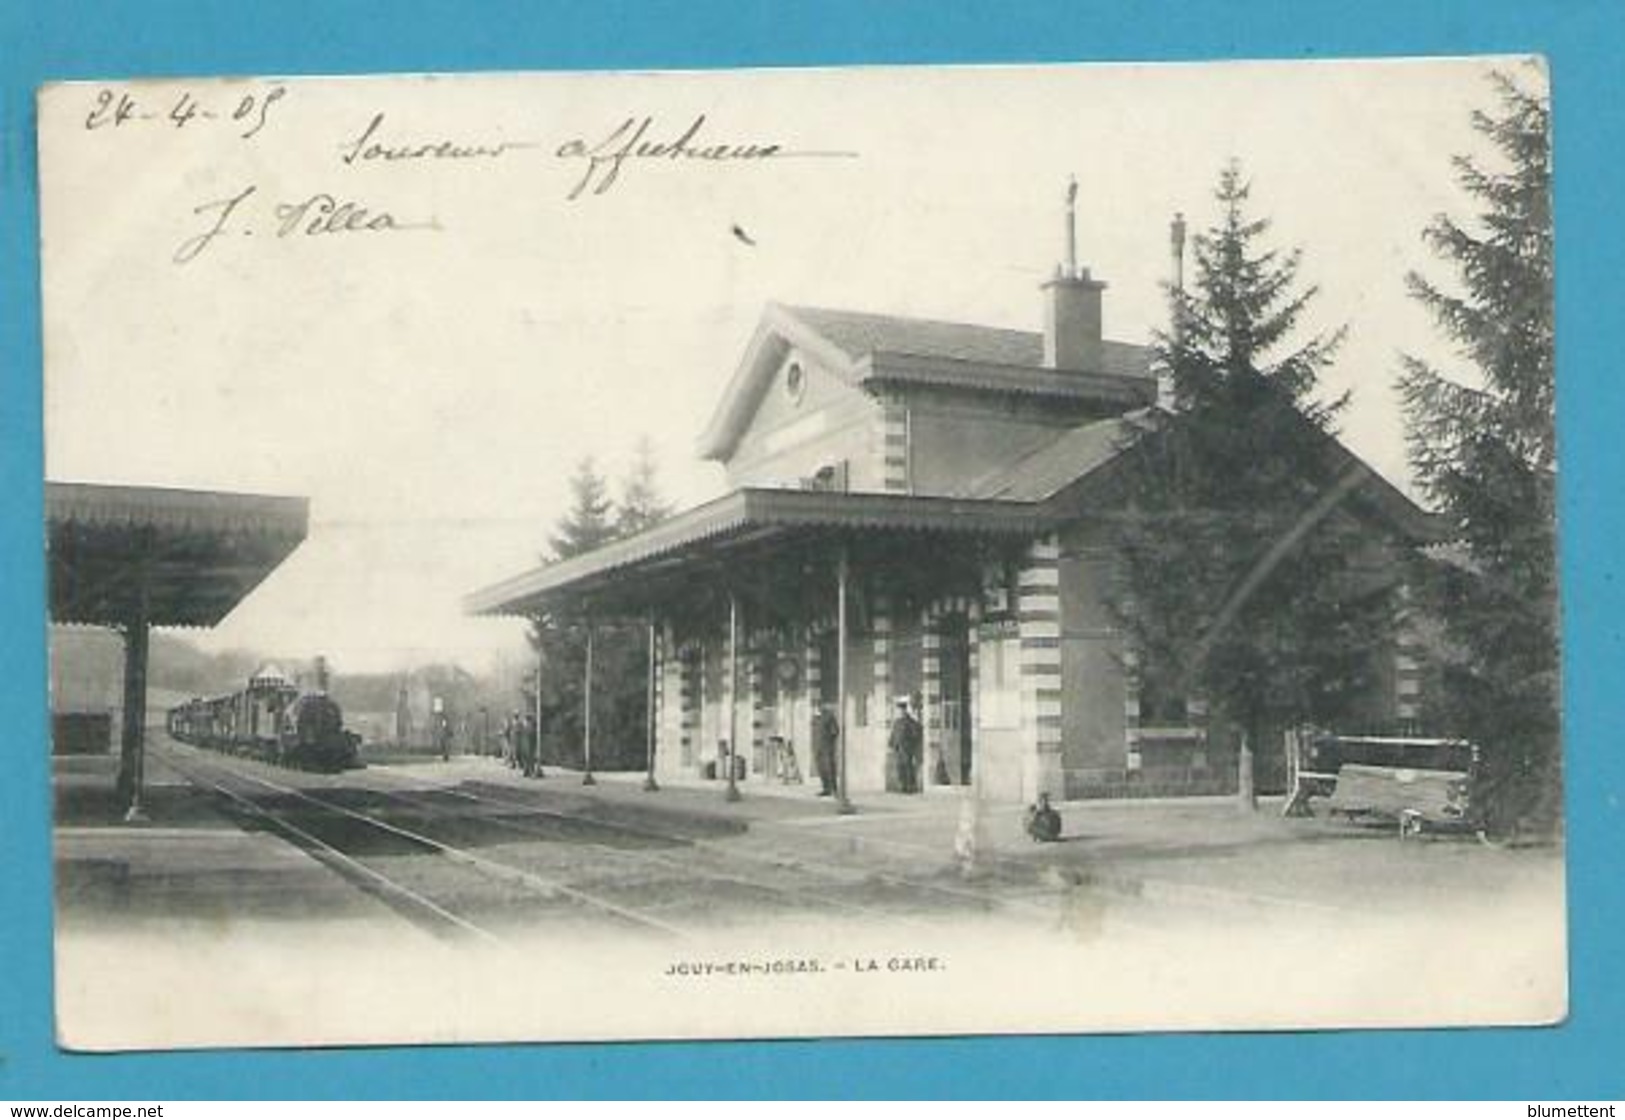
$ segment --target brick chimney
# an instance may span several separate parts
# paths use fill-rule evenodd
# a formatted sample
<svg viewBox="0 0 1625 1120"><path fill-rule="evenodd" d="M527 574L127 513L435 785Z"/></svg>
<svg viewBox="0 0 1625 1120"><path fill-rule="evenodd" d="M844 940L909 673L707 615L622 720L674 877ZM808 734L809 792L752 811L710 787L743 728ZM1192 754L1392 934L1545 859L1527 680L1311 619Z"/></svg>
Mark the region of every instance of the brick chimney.
<svg viewBox="0 0 1625 1120"><path fill-rule="evenodd" d="M1088 269L1082 268L1070 273L1058 267L1055 277L1041 286L1045 293L1044 362L1046 367L1062 371L1103 372L1102 293L1107 285L1091 278Z"/></svg>
<svg viewBox="0 0 1625 1120"><path fill-rule="evenodd" d="M1068 186L1066 214L1066 263L1057 266L1055 276L1041 287L1045 293L1044 362L1046 367L1062 371L1103 372L1103 344L1102 293L1107 285L1092 278L1088 269L1077 264L1075 204L1078 184L1074 178Z"/></svg>

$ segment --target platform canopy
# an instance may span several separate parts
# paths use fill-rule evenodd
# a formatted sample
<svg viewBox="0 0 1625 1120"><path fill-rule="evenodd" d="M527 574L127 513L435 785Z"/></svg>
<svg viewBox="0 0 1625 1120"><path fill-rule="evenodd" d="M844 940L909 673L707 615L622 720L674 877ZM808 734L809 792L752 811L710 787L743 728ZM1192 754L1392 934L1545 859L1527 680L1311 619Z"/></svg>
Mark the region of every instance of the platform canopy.
<svg viewBox="0 0 1625 1120"><path fill-rule="evenodd" d="M137 618L157 627L211 627L219 622L299 546L308 530L308 500L304 498L174 489L60 482L46 482L46 499L51 619L54 623L124 626Z"/></svg>
<svg viewBox="0 0 1625 1120"><path fill-rule="evenodd" d="M1042 531L1054 518L1035 503L881 494L744 488L675 516L639 534L606 545L590 553L539 568L471 594L463 602L468 614L493 616L537 614L569 601L624 607L658 600L676 587L692 586L696 577L709 574L731 581L748 581L754 564L859 535L870 540L912 541L917 548L921 536L1018 540Z"/></svg>

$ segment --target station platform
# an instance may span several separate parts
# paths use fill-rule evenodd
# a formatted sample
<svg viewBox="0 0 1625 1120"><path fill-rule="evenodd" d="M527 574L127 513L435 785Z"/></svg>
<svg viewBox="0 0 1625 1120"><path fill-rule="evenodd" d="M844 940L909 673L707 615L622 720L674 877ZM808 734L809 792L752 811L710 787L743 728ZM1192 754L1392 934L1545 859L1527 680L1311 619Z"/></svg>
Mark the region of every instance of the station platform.
<svg viewBox="0 0 1625 1120"><path fill-rule="evenodd" d="M1280 797L1261 797L1257 811L1245 811L1234 796L1056 801L1064 826L1059 843L1036 843L1024 830L1022 805L984 801L976 807L977 860L984 869L1025 870L1059 885L1087 881L1118 893L1172 905L1330 920L1462 893L1513 889L1561 895L1562 859L1560 849L1496 850L1459 836L1401 842L1392 828L1325 819L1282 818ZM745 829L838 836L903 874L948 874L963 867L959 845L966 827L967 788L945 787L914 795L867 791L852 794L853 814L839 814L833 798L818 797L817 782L787 785L754 779L739 783L740 800L725 800L726 782L711 780L663 781L658 792L645 791L643 772L596 772L593 786L583 786L580 771L550 766L542 779L529 779L488 756L465 755L390 766L395 773L442 784L497 783L618 805L658 820L663 815L733 820Z"/></svg>
<svg viewBox="0 0 1625 1120"><path fill-rule="evenodd" d="M1036 843L1023 831L1021 806L986 802L975 807L976 858L987 866L1025 868L1063 880L1087 879L1129 894L1178 902L1349 913L1476 884L1505 890L1510 884L1561 891L1560 850L1500 851L1461 838L1400 842L1391 830L1318 819L1282 819L1277 800L1245 813L1231 797L1057 802L1064 824L1060 842ZM115 802L113 758L55 759L55 861L59 920L67 923L115 920L126 926L172 922L176 913L233 923L352 920L400 922L389 908L362 893L308 854L236 816L153 758L148 774L145 824L125 824ZM588 787L579 772L550 766L542 779L527 778L492 757L465 755L373 766L361 774L448 786L500 785L619 809L626 819L706 821L740 831L816 833L862 846L869 862L910 874L946 874L961 866L968 791L955 786L918 795L866 792L852 796L855 812L845 816L811 784L740 783L740 800L727 801L722 781L676 781L646 792L641 772L600 772Z"/></svg>
<svg viewBox="0 0 1625 1120"><path fill-rule="evenodd" d="M980 805L977 867L966 872L958 848L965 804L957 791L927 795L859 794L851 816L804 788L746 784L732 803L719 782L673 783L649 793L640 773L601 773L591 787L569 770L530 780L488 757L397 761L322 780L361 796L397 786L427 807L457 804L433 793L506 794L566 816L697 838L693 847L627 845L613 868L594 867L606 854L590 829L553 831L532 850L495 853L544 874L564 873L583 891L629 886L622 903L683 923L670 904L696 898L727 915L699 943L852 944L939 953L946 944L965 964L1006 959L974 953L1001 938L1081 972L1052 991L1103 990L1126 975L1169 1025L1192 1025L1190 993L1208 984L1234 1002L1229 962L1269 954L1326 970L1329 944L1340 979L1313 990L1346 1017L1338 992L1359 993L1403 960L1427 973L1433 960L1472 990L1562 992L1563 882L1560 850L1498 850L1456 838L1401 842L1391 830L1242 810L1231 800L1061 803L1062 841L1037 844L1022 831L1020 805ZM146 824L125 825L114 794L113 758L55 760L58 1041L70 1049L508 1040L560 1037L552 1007L638 1007L637 1022L594 1037L680 1037L679 1027L647 1018L676 950L616 942L597 926L548 925L545 902L533 899L496 946L437 938L323 864L167 770L160 750L149 755ZM717 878L697 896L689 863L706 879L718 866L718 849L737 843L769 858L731 870L841 892L836 901L907 901L883 921L803 907L760 929L730 924L770 914ZM1436 1000L1421 988L1411 1002L1383 1010L1382 1023L1437 1023ZM468 892L448 878L437 881L485 917L501 915L505 885ZM1258 988L1254 1014L1280 1014L1270 990ZM692 989L683 989L672 1015L691 1014ZM589 945L601 968L579 969L581 946ZM1514 1021L1532 1021L1528 1008L1509 996ZM626 998L604 998L604 983L628 985ZM891 878L928 888L896 894ZM579 877L569 847L581 843Z"/></svg>
<svg viewBox="0 0 1625 1120"><path fill-rule="evenodd" d="M388 908L356 889L311 856L277 836L229 815L216 799L165 768L161 760L149 755L144 802L146 822L126 823L115 792L117 759L110 756L72 756L53 759L55 899L60 932L115 923L126 933L139 934L144 927L171 929L178 920L211 926L226 934L245 927L307 922L317 913L325 920L400 923Z"/></svg>

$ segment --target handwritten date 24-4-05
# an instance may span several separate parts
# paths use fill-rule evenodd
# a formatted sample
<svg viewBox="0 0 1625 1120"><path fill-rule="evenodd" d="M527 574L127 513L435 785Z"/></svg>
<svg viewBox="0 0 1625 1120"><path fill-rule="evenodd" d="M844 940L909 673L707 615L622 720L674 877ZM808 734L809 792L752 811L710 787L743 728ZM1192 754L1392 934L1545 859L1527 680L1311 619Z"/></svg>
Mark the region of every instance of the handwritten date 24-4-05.
<svg viewBox="0 0 1625 1120"><path fill-rule="evenodd" d="M388 211L321 191L296 200L256 205L257 186L251 185L232 196L207 202L194 207L192 212L204 221L202 229L183 240L172 255L175 263L184 265L194 260L219 239L229 235L251 237L261 230L278 239L350 234L373 234L439 228L436 221L404 221Z"/></svg>
<svg viewBox="0 0 1625 1120"><path fill-rule="evenodd" d="M231 123L241 139L250 139L265 127L273 107L287 95L287 88L279 84L232 96L222 94L217 101L206 92L202 98L190 90L181 90L171 98L155 100L146 94L106 87L99 89L84 121L85 130L117 129L146 122L156 123L182 129L194 122L225 121Z"/></svg>

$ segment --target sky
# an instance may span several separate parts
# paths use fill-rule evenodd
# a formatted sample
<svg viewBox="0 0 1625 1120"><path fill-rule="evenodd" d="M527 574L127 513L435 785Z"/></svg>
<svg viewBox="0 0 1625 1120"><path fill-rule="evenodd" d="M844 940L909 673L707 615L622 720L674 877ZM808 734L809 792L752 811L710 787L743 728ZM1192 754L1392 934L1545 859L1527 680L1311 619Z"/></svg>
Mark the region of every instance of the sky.
<svg viewBox="0 0 1625 1120"><path fill-rule="evenodd" d="M521 622L464 617L462 596L536 565L568 500L568 474L588 454L615 481L643 435L653 444L666 497L685 506L721 492L721 468L697 461L694 445L769 300L1040 329L1040 285L1061 258L1065 184L1077 176L1079 258L1107 288L1106 335L1143 344L1163 318L1171 215L1182 210L1195 233L1216 219L1211 188L1227 159L1240 158L1274 246L1304 249L1303 281L1321 286L1308 326L1350 330L1325 392L1354 391L1342 436L1385 476L1409 489L1394 383L1401 351L1450 359L1427 315L1405 295L1408 268L1450 278L1420 240L1434 214L1472 215L1448 162L1457 152L1495 159L1468 116L1495 103L1486 75L1502 60L484 75L59 85L40 100L47 478L304 495L312 502L308 541L214 631L190 635L204 648L253 648L284 659L326 654L339 671L381 671L448 659L478 670L523 651ZM769 160L628 162L600 193L609 168L574 154L605 143L624 121L650 119L647 138L671 141L704 116L695 143L779 145L803 154ZM481 154L402 157L446 141ZM324 197L367 209L320 217Z"/></svg>

